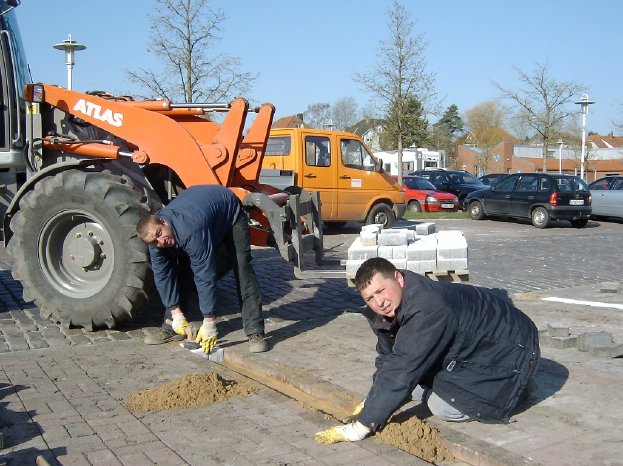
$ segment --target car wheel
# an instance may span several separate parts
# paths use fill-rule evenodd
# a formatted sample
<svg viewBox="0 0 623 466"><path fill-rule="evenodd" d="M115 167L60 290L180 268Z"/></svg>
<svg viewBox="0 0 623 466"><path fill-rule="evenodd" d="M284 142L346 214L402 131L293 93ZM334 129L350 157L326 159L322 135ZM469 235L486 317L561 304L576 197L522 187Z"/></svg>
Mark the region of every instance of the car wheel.
<svg viewBox="0 0 623 466"><path fill-rule="evenodd" d="M423 210L419 202L417 201L411 201L410 203L409 201L408 208L409 212L414 213L419 213L423 211Z"/></svg>
<svg viewBox="0 0 623 466"><path fill-rule="evenodd" d="M478 201L474 201L469 204L469 215L471 219L476 220L482 220L486 217L485 216L484 210L482 204Z"/></svg>
<svg viewBox="0 0 623 466"><path fill-rule="evenodd" d="M545 208L541 207L536 207L532 212L531 219L534 226L541 229L547 227L549 223L549 214Z"/></svg>
<svg viewBox="0 0 623 466"><path fill-rule="evenodd" d="M588 222L588 219L574 219L570 221L571 225L576 228L582 228L586 226Z"/></svg>

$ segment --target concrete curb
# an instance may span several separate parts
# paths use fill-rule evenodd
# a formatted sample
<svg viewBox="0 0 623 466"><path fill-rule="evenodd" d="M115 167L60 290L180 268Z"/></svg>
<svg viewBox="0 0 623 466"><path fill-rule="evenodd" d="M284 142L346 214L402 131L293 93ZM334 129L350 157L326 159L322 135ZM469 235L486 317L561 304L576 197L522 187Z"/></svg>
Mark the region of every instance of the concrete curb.
<svg viewBox="0 0 623 466"><path fill-rule="evenodd" d="M259 355L249 354L229 348L224 351L224 359L219 364L265 385L331 416L339 421L350 414L361 400L355 395L330 383L319 380L309 373L282 364L272 363ZM439 430L447 447L457 460L473 466L518 466L528 464L538 466L540 464L526 458L454 430L448 424L432 419L426 419L430 424Z"/></svg>

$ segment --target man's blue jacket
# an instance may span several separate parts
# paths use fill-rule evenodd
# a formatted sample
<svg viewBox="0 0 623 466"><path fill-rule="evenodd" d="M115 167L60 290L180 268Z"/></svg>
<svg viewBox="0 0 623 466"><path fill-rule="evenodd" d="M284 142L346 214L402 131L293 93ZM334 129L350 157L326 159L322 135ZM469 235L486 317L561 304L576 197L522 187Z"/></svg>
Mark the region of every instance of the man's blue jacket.
<svg viewBox="0 0 623 466"><path fill-rule="evenodd" d="M188 255L196 284L201 312L205 316L213 316L215 309L215 297L217 278L215 252L230 231L242 208L240 200L227 188L217 185L200 185L186 189L165 207L156 212L156 216L163 218L172 229L176 243L175 247L159 249L153 246L149 247L155 282L164 305L168 311L181 305L178 281L178 255L181 249Z"/></svg>
<svg viewBox="0 0 623 466"><path fill-rule="evenodd" d="M400 405L409 400L412 391L419 383L428 386L441 398L452 406L476 420L491 422L506 422L533 374L539 361L540 353L537 328L528 316L515 307L510 300L489 289L468 285L434 281L409 271L403 271L404 284L402 301L393 320L388 320L367 308L365 314L378 339L376 365L373 383L357 420L373 430L381 428Z"/></svg>

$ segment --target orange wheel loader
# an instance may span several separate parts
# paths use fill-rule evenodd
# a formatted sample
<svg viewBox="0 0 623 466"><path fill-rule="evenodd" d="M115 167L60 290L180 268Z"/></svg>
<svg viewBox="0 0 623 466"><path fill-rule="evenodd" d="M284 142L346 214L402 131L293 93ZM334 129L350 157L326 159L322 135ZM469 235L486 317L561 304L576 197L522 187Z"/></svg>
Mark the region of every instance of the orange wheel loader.
<svg viewBox="0 0 623 466"><path fill-rule="evenodd" d="M257 182L274 111L269 103L253 110L242 97L225 104L176 104L167 100L141 101L100 92L81 93L50 85L30 82L13 10L20 2L0 0L0 72L2 108L0 115L0 209L4 242L12 259L12 275L22 283L24 300L35 302L42 314L66 325L113 328L117 322L135 317L147 303L153 279L147 249L137 236L135 226L141 216L166 204L187 187L199 184L220 184L233 190L249 211L251 238L254 245L276 247L283 259L293 262L297 276L302 274L304 252L313 251L317 263L322 261L323 241L320 220L320 203L317 194L292 195ZM258 113L244 135L243 131L250 112ZM210 119L211 112L224 112L222 123Z"/></svg>

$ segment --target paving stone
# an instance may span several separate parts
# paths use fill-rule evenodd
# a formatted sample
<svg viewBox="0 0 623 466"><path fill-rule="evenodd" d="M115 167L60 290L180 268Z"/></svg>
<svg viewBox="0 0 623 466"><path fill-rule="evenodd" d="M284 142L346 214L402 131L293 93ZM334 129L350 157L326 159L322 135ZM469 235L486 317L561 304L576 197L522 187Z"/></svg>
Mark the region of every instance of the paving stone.
<svg viewBox="0 0 623 466"><path fill-rule="evenodd" d="M584 333L578 334L577 347L579 351L590 351L592 347L603 346L607 346L612 345L613 341L612 333L607 332L592 332L590 333Z"/></svg>
<svg viewBox="0 0 623 466"><path fill-rule="evenodd" d="M573 348L577 347L578 335L571 335L567 337L553 337L547 333L541 333L539 336L539 341L541 345L554 348L563 349L569 348Z"/></svg>
<svg viewBox="0 0 623 466"><path fill-rule="evenodd" d="M548 323L547 331L550 336L555 337L568 337L570 334L570 330L569 326L559 322L554 322L552 323Z"/></svg>

